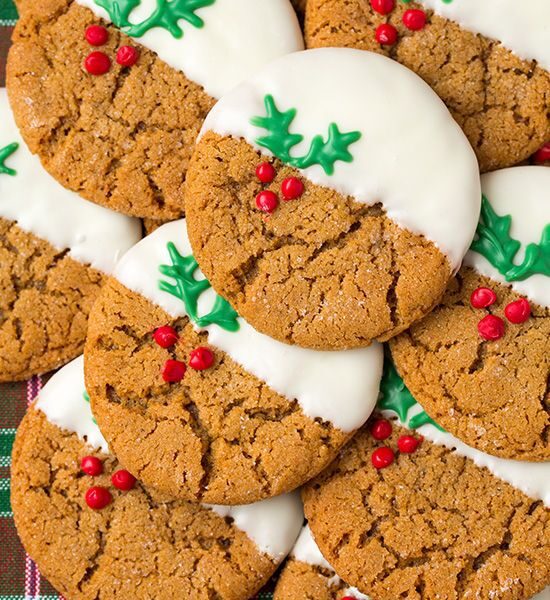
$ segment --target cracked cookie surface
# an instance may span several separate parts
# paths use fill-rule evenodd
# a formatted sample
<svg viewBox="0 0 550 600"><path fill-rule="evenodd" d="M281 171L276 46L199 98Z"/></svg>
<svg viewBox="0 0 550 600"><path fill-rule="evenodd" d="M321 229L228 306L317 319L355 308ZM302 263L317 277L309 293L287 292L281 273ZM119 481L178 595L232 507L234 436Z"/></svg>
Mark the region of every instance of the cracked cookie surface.
<svg viewBox="0 0 550 600"><path fill-rule="evenodd" d="M367 424L323 473L304 488L303 495L306 517L324 556L347 582L380 600L454 598L506 598L510 600L526 600L550 584L550 571L547 558L550 551L550 514L541 501L537 501L448 449L424 440L414 454L397 453L395 463L377 471L370 462L373 451L383 445L396 449L398 436L410 432L394 424L392 436L383 442L374 441Z"/></svg>
<svg viewBox="0 0 550 600"><path fill-rule="evenodd" d="M286 563L279 577L273 598L277 600L340 600L348 595L345 590L349 587L335 576L334 572L319 566L309 564L290 558ZM335 583L330 583L335 579Z"/></svg>
<svg viewBox="0 0 550 600"><path fill-rule="evenodd" d="M486 341L479 336L477 325L481 318L490 313L506 319L503 314L505 306L521 297L507 286L500 284L478 274L465 266L451 284L440 305L427 317L393 340L390 345L395 365L410 391L435 421L466 443L492 455L521 460L536 461L550 461L550 358L548 350L550 335L550 310L531 303L531 318L522 324L507 323L504 337L496 341ZM469 297L479 286L495 290L498 301L487 310L473 309Z"/></svg>

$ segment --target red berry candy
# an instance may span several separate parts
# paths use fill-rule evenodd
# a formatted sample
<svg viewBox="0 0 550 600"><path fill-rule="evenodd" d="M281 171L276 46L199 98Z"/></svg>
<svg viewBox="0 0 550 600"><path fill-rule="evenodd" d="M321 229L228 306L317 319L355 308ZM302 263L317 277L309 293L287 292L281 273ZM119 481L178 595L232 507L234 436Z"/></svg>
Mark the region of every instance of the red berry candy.
<svg viewBox="0 0 550 600"><path fill-rule="evenodd" d="M391 422L386 419L378 419L371 425L371 433L373 437L377 440L384 440L391 436L392 430L392 426Z"/></svg>
<svg viewBox="0 0 550 600"><path fill-rule="evenodd" d="M304 190L304 186L303 182L299 179L295 177L290 177L284 179L281 185L281 191L283 196L283 200L287 201L297 199L303 194Z"/></svg>
<svg viewBox="0 0 550 600"><path fill-rule="evenodd" d="M531 315L531 308L529 302L523 298L522 298L510 303L506 306L504 311L506 317L511 323L515 324L519 324L523 323L529 319Z"/></svg>
<svg viewBox="0 0 550 600"><path fill-rule="evenodd" d="M276 175L275 169L271 163L265 162L256 167L256 175L260 182L266 184L271 183L274 179Z"/></svg>
<svg viewBox="0 0 550 600"><path fill-rule="evenodd" d="M503 337L505 330L505 323L501 318L493 315L488 315L479 321L478 326L479 335L486 340L493 341L497 340Z"/></svg>
<svg viewBox="0 0 550 600"><path fill-rule="evenodd" d="M84 62L84 66L87 72L93 75L97 76L102 75L108 72L110 68L111 64L110 58L104 53L100 51L94 51L88 55Z"/></svg>
<svg viewBox="0 0 550 600"><path fill-rule="evenodd" d="M478 309L489 307L495 303L497 299L496 293L489 288L484 287L480 287L473 291L470 298L470 302L472 307Z"/></svg>
<svg viewBox="0 0 550 600"><path fill-rule="evenodd" d="M171 347L177 343L179 337L175 329L170 326L166 325L158 328L154 331L153 336L154 341L161 347L166 349Z"/></svg>
<svg viewBox="0 0 550 600"><path fill-rule="evenodd" d="M89 507L95 510L100 510L104 508L112 502L112 496L108 489L99 486L95 486L87 490L85 496L85 501Z"/></svg>
<svg viewBox="0 0 550 600"><path fill-rule="evenodd" d="M103 465L102 461L98 458L94 456L86 456L81 459L81 467L82 471L88 475L93 476L97 476L103 473Z"/></svg>
<svg viewBox="0 0 550 600"><path fill-rule="evenodd" d="M408 435L403 435L398 438L397 444L400 452L405 453L414 453L420 444L420 440L412 436Z"/></svg>
<svg viewBox="0 0 550 600"><path fill-rule="evenodd" d="M371 461L373 465L376 469L380 469L385 468L392 464L394 460L395 456L393 450L388 447L381 447L374 451L371 457Z"/></svg>
<svg viewBox="0 0 550 600"><path fill-rule="evenodd" d="M93 46L99 46L103 45L108 41L109 35L108 30L104 27L100 25L91 25L86 29L85 34L85 38L88 43Z"/></svg>
<svg viewBox="0 0 550 600"><path fill-rule="evenodd" d="M426 23L426 16L425 12L419 9L409 9L404 12L402 19L405 26L410 30L417 31L423 29Z"/></svg>
<svg viewBox="0 0 550 600"><path fill-rule="evenodd" d="M128 491L132 489L135 485L137 480L133 475L126 470L121 469L116 471L111 477L111 481L114 486L118 489L124 491Z"/></svg>
<svg viewBox="0 0 550 600"><path fill-rule="evenodd" d="M396 28L392 24L386 23L378 26L375 32L376 41L381 45L392 45L396 43L398 37L398 33Z"/></svg>
<svg viewBox="0 0 550 600"><path fill-rule="evenodd" d="M371 0L371 5L373 10L378 13L384 15L388 14L394 9L395 5L395 0Z"/></svg>
<svg viewBox="0 0 550 600"><path fill-rule="evenodd" d="M124 67L130 67L136 64L139 58L139 51L135 47L129 46L123 46L118 49L116 56L116 62L120 65Z"/></svg>
<svg viewBox="0 0 550 600"><path fill-rule="evenodd" d="M165 362L165 364L162 370L162 376L165 382L172 383L178 382L182 380L185 374L186 370L186 366L183 362L175 360L170 359Z"/></svg>
<svg viewBox="0 0 550 600"><path fill-rule="evenodd" d="M550 161L550 141L543 146L535 153L533 157L535 162L540 164L545 162Z"/></svg>
<svg viewBox="0 0 550 600"><path fill-rule="evenodd" d="M211 367L214 361L214 355L212 351L208 348L204 347L198 347L190 352L189 365L192 368L199 371L207 369Z"/></svg>
<svg viewBox="0 0 550 600"><path fill-rule="evenodd" d="M272 213L276 209L278 205L278 199L277 195L272 191L268 190L264 190L256 196L256 206L261 210L268 213Z"/></svg>

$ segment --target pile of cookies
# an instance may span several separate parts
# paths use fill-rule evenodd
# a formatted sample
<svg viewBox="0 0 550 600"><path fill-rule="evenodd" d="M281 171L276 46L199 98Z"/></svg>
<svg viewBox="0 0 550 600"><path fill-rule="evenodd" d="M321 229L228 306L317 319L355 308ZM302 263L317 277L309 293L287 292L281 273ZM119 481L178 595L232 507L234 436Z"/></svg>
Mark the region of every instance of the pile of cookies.
<svg viewBox="0 0 550 600"><path fill-rule="evenodd" d="M550 3L534 0L528 8L510 0L435 0L310 0L293 5L285 0L17 0L20 14L8 60L7 91L0 94L0 251L3 255L0 336L0 381L16 381L61 367L44 386L19 427L12 460L12 506L21 541L46 577L68 599L248 600L267 583L281 564L274 600L413 600L548 600L550 593L550 168L550 57Z"/></svg>

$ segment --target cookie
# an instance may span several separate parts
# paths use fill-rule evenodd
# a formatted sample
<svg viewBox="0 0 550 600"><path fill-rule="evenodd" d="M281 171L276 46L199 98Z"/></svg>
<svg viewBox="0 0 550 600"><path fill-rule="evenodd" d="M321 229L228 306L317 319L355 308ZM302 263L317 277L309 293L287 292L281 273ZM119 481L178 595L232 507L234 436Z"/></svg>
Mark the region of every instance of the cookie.
<svg viewBox="0 0 550 600"><path fill-rule="evenodd" d="M483 5L467 0L420 0L416 2L397 0L371 2L367 0L308 0L305 33L307 47L343 46L381 53L401 63L421 76L443 100L465 133L476 152L482 172L514 165L526 159L550 138L550 122L548 108L550 104L550 56L547 25L550 20L550 7L546 0L535 0L528 5L512 0L486 0Z"/></svg>
<svg viewBox="0 0 550 600"><path fill-rule="evenodd" d="M17 130L8 103L5 88L0 91L0 382L22 380L35 374L52 370L82 353L89 311L107 274L111 272L117 259L141 237L140 221L113 212L86 201L59 185L41 166L39 160L30 153Z"/></svg>
<svg viewBox="0 0 550 600"><path fill-rule="evenodd" d="M439 428L415 401L392 367L388 364L378 407L382 413L362 429L329 468L303 489L304 508L310 528L323 555L345 581L378 600L454 598L500 598L510 600L526 600L550 585L550 463L527 463L497 458L473 449Z"/></svg>
<svg viewBox="0 0 550 600"><path fill-rule="evenodd" d="M206 119L188 174L186 205L190 239L199 264L212 285L256 329L283 342L319 349L351 348L389 339L429 312L442 295L453 271L457 269L474 233L480 202L479 176L475 157L466 139L440 100L421 79L400 65L376 54L346 49L323 49L291 54L276 61L220 100ZM410 106L415 105L415 119L410 118Z"/></svg>
<svg viewBox="0 0 550 600"><path fill-rule="evenodd" d="M519 460L550 461L550 289L550 169L543 167L516 167L484 175L481 182L484 195L481 218L476 237L460 271L439 306L427 317L390 342L392 354L399 372L414 395L438 423L468 444L490 454Z"/></svg>
<svg viewBox="0 0 550 600"><path fill-rule="evenodd" d="M17 433L13 454L11 498L15 522L23 544L44 575L65 597L73 599L113 598L164 599L186 598L193 600L216 598L240 600L254 595L269 578L291 548L301 528L303 517L299 497L294 493L247 506L203 506L165 498L147 490L119 465L94 422L85 394L82 358L78 358L53 376L25 417Z"/></svg>
<svg viewBox="0 0 550 600"><path fill-rule="evenodd" d="M382 369L382 349L378 343L363 349L335 352L321 352L285 345L255 331L214 291L199 270L187 237L185 220L165 224L133 248L122 259L97 300L91 316L85 352L86 381L95 416L104 435L121 463L150 487L182 499L223 504L244 504L290 491L320 472L369 416L376 402Z"/></svg>
<svg viewBox="0 0 550 600"><path fill-rule="evenodd" d="M38 154L47 170L65 186L77 192L87 199L127 214L159 220L173 220L183 215L183 190L188 164L201 123L217 98L267 61L303 47L302 35L294 12L288 0L261 2L254 0L179 0L167 3L156 0L44 0L37 2L21 2L22 15L15 29L8 61L7 82L16 120L32 152Z"/></svg>

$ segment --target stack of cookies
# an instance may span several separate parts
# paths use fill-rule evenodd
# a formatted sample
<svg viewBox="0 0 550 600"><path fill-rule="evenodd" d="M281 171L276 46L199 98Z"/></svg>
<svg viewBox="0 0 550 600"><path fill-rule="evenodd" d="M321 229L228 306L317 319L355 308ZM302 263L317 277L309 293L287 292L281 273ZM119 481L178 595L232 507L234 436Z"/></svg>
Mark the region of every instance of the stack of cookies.
<svg viewBox="0 0 550 600"><path fill-rule="evenodd" d="M550 4L536 0L529 9L509 0L486 0L482 9L469 0L307 0L305 18L306 52L296 13L288 0L19 0L20 15L8 61L8 95L0 96L0 248L5 256L0 381L11 381L58 368L27 413L18 432L13 454L12 505L21 540L44 574L66 599L247 600L261 589L287 557L276 584L274 600L550 599L550 168L521 165L537 150L536 161L548 159L550 132Z"/></svg>

